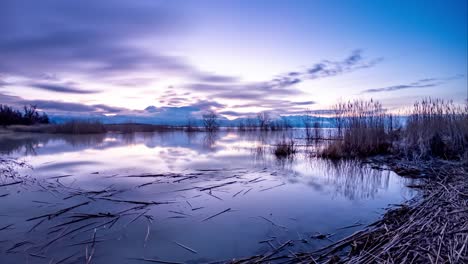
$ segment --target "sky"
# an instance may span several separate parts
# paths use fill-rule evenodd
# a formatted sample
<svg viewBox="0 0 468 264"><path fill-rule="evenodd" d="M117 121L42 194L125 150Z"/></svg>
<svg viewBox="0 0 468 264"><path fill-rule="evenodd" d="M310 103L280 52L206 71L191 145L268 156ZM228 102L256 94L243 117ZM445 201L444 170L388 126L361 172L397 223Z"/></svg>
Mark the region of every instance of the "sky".
<svg viewBox="0 0 468 264"><path fill-rule="evenodd" d="M170 119L173 114L192 116L211 110L229 119L254 115L265 110L280 115L300 115L306 110L326 110L335 102L362 98L379 100L389 110L396 111L410 105L416 100L429 96L465 103L468 95L467 66L468 55L467 0L407 0L403 1L341 0L290 1L258 0L195 0L191 1L173 0L86 0L74 1L52 0L1 0L0 8L0 103L16 106L31 104L50 114L74 116L123 115L158 116Z"/></svg>

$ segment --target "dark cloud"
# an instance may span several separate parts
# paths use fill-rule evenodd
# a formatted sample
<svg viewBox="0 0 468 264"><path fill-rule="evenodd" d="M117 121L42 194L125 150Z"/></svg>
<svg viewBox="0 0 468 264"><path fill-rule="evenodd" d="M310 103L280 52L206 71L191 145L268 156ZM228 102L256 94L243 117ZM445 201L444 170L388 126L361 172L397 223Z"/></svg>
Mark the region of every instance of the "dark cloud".
<svg viewBox="0 0 468 264"><path fill-rule="evenodd" d="M43 111L50 113L61 112L96 114L115 113L121 112L128 111L128 109L110 106L101 104L93 105L80 104L80 103L65 102L53 100L28 100L18 96L14 96L0 93L0 102L20 108L25 105L34 105Z"/></svg>
<svg viewBox="0 0 468 264"><path fill-rule="evenodd" d="M213 108L218 108L218 109L227 107L226 106L226 105L219 103L215 101L207 100L199 100L195 103L190 105L193 107L198 108L201 110L210 110Z"/></svg>
<svg viewBox="0 0 468 264"><path fill-rule="evenodd" d="M214 74L199 74L197 78L200 82L219 83L229 83L238 82L239 80L237 77L227 76L218 75Z"/></svg>
<svg viewBox="0 0 468 264"><path fill-rule="evenodd" d="M95 91L79 89L73 87L61 85L44 83L34 83L29 85L32 87L38 88L40 89L50 91L63 93L82 94L89 94L96 93L99 91Z"/></svg>
<svg viewBox="0 0 468 264"><path fill-rule="evenodd" d="M388 92L401 90L405 89L420 88L425 88L438 86L443 84L449 81L462 78L464 76L462 75L455 75L455 76L443 78L427 78L418 80L418 81L407 84L404 84L384 87L378 88L373 88L364 90L360 93L371 93Z"/></svg>

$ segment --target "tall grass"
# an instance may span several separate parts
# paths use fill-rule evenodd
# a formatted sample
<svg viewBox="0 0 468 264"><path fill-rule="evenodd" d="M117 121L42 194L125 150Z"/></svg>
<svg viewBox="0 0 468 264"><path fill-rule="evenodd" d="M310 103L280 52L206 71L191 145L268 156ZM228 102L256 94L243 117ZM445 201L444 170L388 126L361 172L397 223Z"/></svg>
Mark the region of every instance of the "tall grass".
<svg viewBox="0 0 468 264"><path fill-rule="evenodd" d="M402 152L412 158L426 158L432 156L448 159L468 158L468 104L463 107L455 105L452 101L448 101L441 99L426 98L415 103L408 118L404 133L402 142L399 147Z"/></svg>
<svg viewBox="0 0 468 264"><path fill-rule="evenodd" d="M333 142L324 150L323 155L334 158L366 156L376 154L388 152L391 145L392 139L390 135L394 128L392 115L387 113L380 103L371 99L370 101L358 100L345 102L336 104L333 109L335 116L335 122L337 129L337 136L340 140Z"/></svg>
<svg viewBox="0 0 468 264"><path fill-rule="evenodd" d="M427 98L415 103L407 118L405 126L401 127L397 118L387 112L378 101L371 100L367 101L359 100L340 103L334 106L335 120L338 140L328 145L321 155L332 158L361 157L392 152L396 154L404 155L408 158L417 159L435 157L446 159L468 159L468 105L458 106L451 101Z"/></svg>

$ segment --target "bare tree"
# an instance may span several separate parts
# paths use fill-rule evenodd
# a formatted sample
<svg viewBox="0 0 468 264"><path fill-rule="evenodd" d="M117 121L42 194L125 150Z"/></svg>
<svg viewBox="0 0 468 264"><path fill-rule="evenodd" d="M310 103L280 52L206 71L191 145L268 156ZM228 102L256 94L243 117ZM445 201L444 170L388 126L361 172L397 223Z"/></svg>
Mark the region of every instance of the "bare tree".
<svg viewBox="0 0 468 264"><path fill-rule="evenodd" d="M261 130L268 130L271 120L270 116L268 112L262 112L257 114L258 123Z"/></svg>
<svg viewBox="0 0 468 264"><path fill-rule="evenodd" d="M212 132L216 131L219 127L218 118L217 114L212 111L209 111L202 115L203 121L204 126L206 131L211 132Z"/></svg>

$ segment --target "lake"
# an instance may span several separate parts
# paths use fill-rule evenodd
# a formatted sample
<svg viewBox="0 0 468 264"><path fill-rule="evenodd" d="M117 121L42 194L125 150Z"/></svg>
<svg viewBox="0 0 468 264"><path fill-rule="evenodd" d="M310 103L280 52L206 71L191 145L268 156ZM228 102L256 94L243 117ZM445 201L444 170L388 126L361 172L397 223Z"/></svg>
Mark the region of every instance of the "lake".
<svg viewBox="0 0 468 264"><path fill-rule="evenodd" d="M220 131L214 134L199 132L187 133L182 131L150 133L88 135L0 134L0 154L27 162L30 167L18 168L18 174L13 177L1 176L0 184L17 183L0 187L0 263L84 263L87 257L94 263L145 263L144 259L186 263L206 263L250 256L267 252L289 240L294 242L287 252L312 251L351 234L378 219L390 204L397 204L414 196L414 192L406 187L410 180L400 177L391 171L374 169L367 165L351 161L334 162L313 157L308 153L324 146L322 142L307 144L302 139L302 131L298 129L288 132L252 132ZM276 158L271 148L285 136L295 138L299 149L297 154L289 158Z"/></svg>

